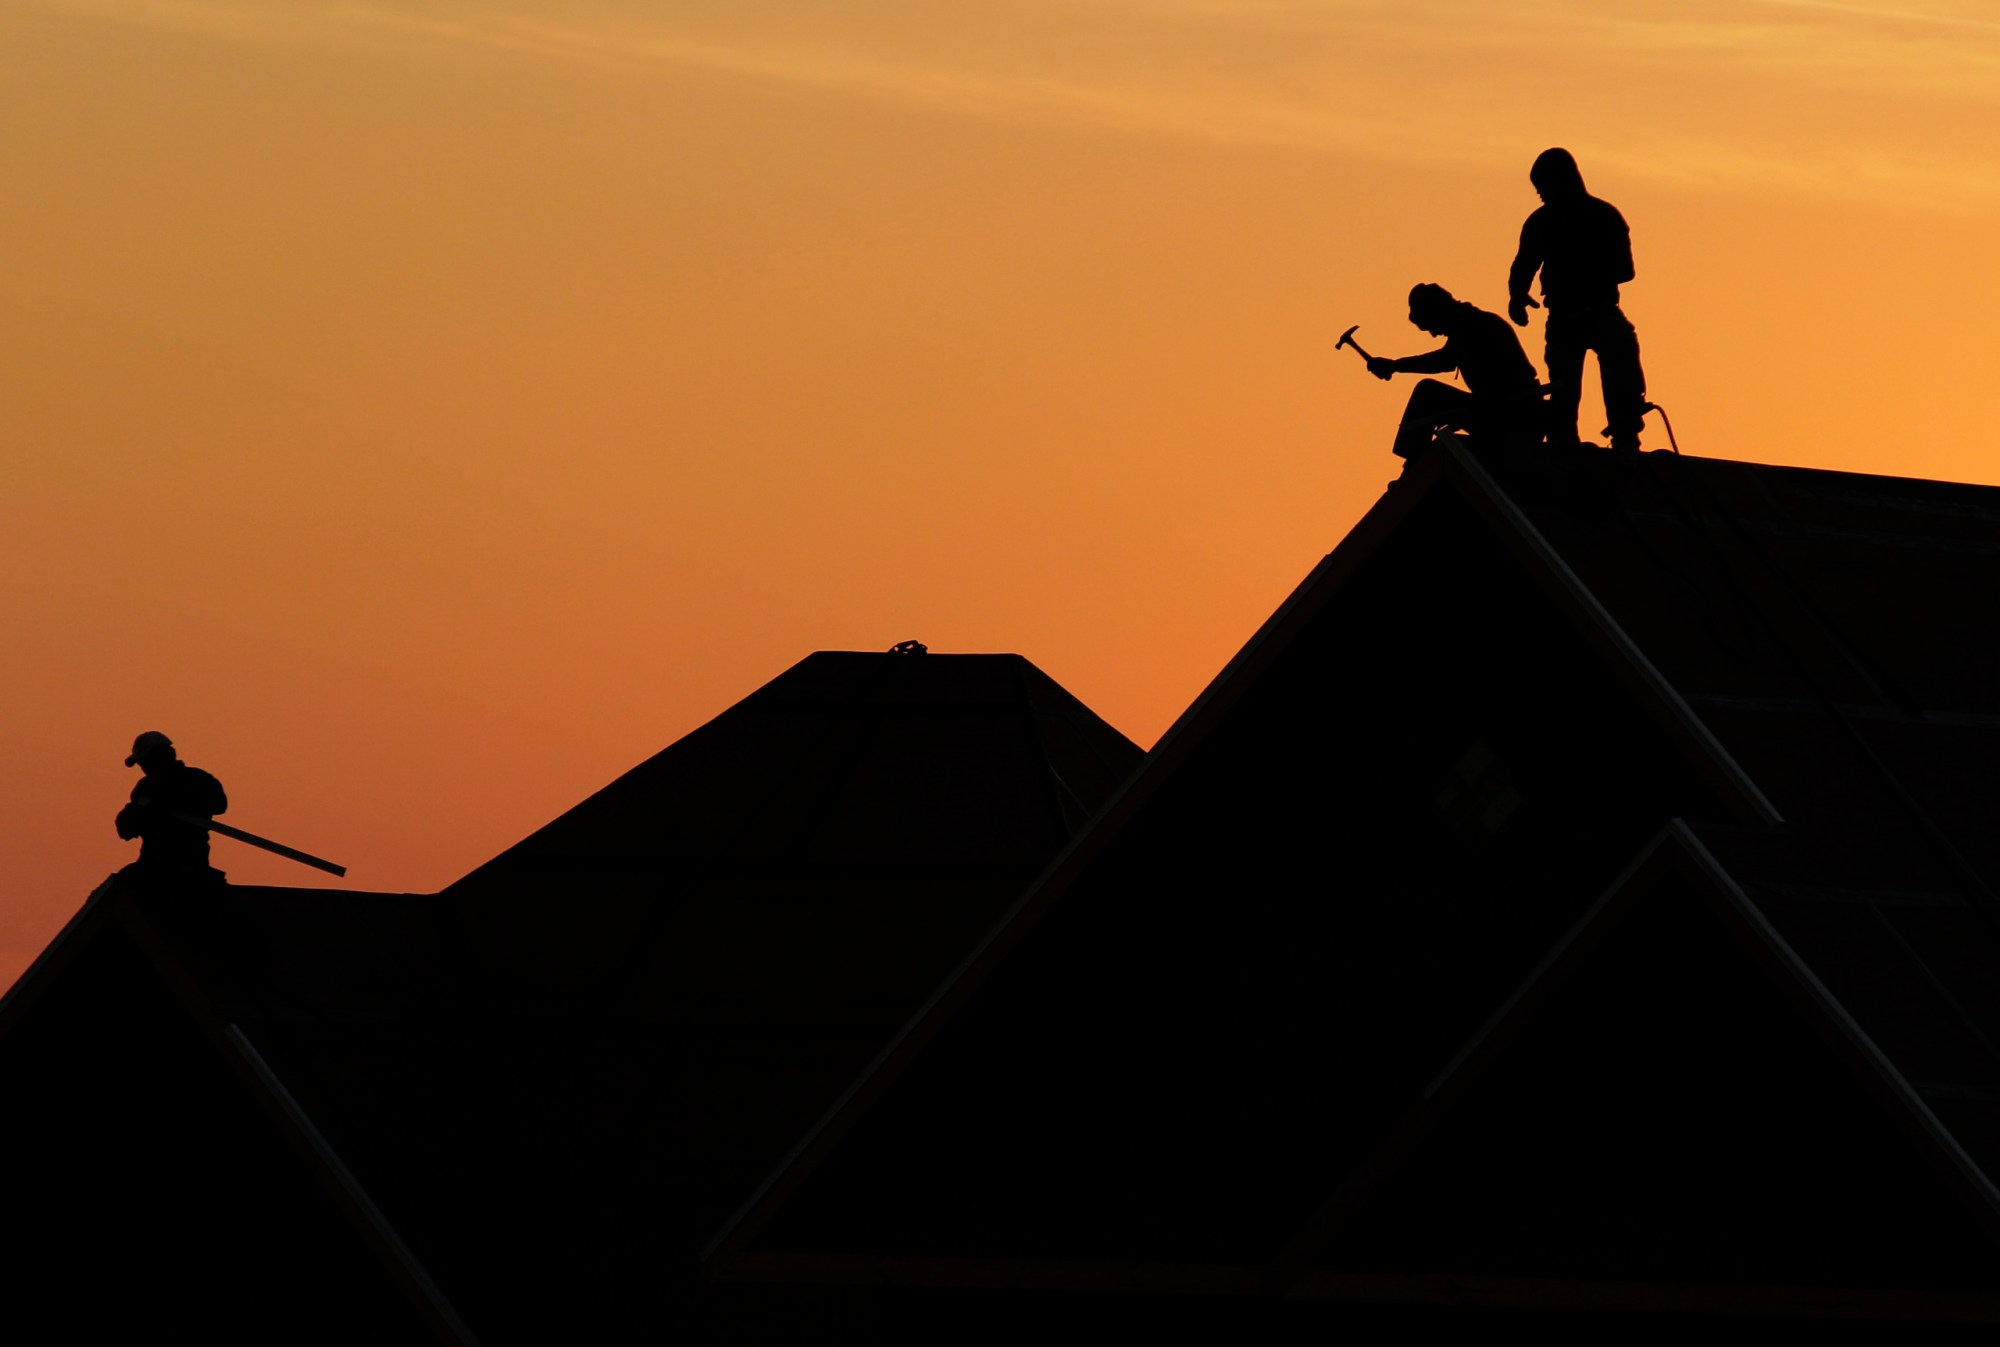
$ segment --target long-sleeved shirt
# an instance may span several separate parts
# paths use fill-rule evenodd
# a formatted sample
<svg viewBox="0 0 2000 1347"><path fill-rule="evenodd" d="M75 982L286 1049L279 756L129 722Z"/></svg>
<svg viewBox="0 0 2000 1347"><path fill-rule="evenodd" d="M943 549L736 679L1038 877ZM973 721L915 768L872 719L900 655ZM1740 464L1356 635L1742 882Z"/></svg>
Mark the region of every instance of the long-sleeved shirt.
<svg viewBox="0 0 2000 1347"><path fill-rule="evenodd" d="M1628 225L1618 210L1609 203L1587 194L1553 200L1533 212L1524 223L1519 248L1509 272L1510 300L1525 301L1536 272L1540 270L1543 300L1550 307L1571 309L1618 304L1620 284L1632 280L1635 273Z"/></svg>
<svg viewBox="0 0 2000 1347"><path fill-rule="evenodd" d="M117 818L120 836L142 838L140 862L151 865L206 867L209 853L208 830L170 816L175 812L206 818L225 812L228 804L221 783L209 773L177 761L170 766L151 771L134 786L130 802Z"/></svg>
<svg viewBox="0 0 2000 1347"><path fill-rule="evenodd" d="M1443 347L1432 352L1395 361L1398 368L1408 373L1447 373L1455 369L1461 374L1469 391L1482 398L1506 399L1534 388L1538 382L1536 373L1507 319L1459 300L1459 313Z"/></svg>

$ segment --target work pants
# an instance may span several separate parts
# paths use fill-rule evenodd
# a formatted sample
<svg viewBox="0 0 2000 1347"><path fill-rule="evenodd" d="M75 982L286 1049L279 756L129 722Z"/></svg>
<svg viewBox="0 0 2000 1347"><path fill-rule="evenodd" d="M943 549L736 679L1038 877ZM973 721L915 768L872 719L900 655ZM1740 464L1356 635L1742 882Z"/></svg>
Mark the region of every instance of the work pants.
<svg viewBox="0 0 2000 1347"><path fill-rule="evenodd" d="M1550 307L1545 330L1545 358L1550 386L1549 439L1551 444L1576 444L1584 354L1596 352L1609 431L1614 447L1637 447L1645 406L1645 384L1635 329L1615 303L1574 309Z"/></svg>
<svg viewBox="0 0 2000 1347"><path fill-rule="evenodd" d="M1503 440L1532 441L1540 439L1538 420L1540 403L1533 389L1505 402L1481 396L1428 377L1419 381L1412 390L1392 448L1395 455L1410 460L1429 446L1438 430L1464 430L1481 444Z"/></svg>

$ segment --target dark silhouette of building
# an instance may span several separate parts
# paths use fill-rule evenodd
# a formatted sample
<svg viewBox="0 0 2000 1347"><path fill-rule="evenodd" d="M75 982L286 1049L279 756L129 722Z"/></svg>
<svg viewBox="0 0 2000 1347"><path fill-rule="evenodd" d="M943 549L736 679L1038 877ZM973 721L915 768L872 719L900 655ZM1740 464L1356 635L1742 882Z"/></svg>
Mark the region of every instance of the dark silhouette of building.
<svg viewBox="0 0 2000 1347"><path fill-rule="evenodd" d="M2000 647L1986 638L2000 586L2000 489L1663 456L1475 455L1449 440L1420 460L1299 588L1156 746L1138 776L773 1179L709 1259L751 1314L766 1287L844 1289L876 1342L1011 1341L1061 1328L1124 1341L1324 1340L1332 1332L1512 1331L1611 1342L1668 1322L1691 1332L1789 1325L1840 1338L1987 1333L2000 1318L2000 907L1985 877L2000 872Z"/></svg>
<svg viewBox="0 0 2000 1347"><path fill-rule="evenodd" d="M15 1318L60 1317L77 1340L151 1338L169 1324L218 1342L629 1342L700 1333L708 1312L696 1257L727 1217L1141 760L1140 750L1019 656L818 653L435 896L212 886L190 895L108 880L0 1005L0 1163L13 1239L6 1281Z"/></svg>
<svg viewBox="0 0 2000 1347"><path fill-rule="evenodd" d="M1411 466L1145 756L1016 657L820 654L437 896L230 888L200 912L102 889L0 1007L9 1214L38 1238L15 1262L16 1291L117 1329L197 1319L224 1339L959 1343L1089 1335L1105 1341L1285 1341L1456 1330L1597 1342L1659 1331L1801 1330L1840 1340L1989 1335L2000 1318L2000 902L1985 876L2000 872L2000 648L1985 638L2000 584L2000 489L1669 456L1479 450L1447 437Z"/></svg>

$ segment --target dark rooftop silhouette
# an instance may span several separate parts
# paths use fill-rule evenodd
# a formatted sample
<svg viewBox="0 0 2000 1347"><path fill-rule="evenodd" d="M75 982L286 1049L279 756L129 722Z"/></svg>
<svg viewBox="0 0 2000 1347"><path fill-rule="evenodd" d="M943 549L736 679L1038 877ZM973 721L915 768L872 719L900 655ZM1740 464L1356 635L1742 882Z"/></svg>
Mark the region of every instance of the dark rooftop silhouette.
<svg viewBox="0 0 2000 1347"><path fill-rule="evenodd" d="M2000 1055L2000 932L1984 877L1994 865L2000 684L1984 634L2000 579L2000 490L1656 455L1474 454L1448 442L1409 470L1155 747L1140 775L733 1227L710 1263L734 1281L880 1287L885 1341L930 1341L948 1325L991 1324L994 1339L1068 1317L1169 1337L1437 1324L1500 1312L1517 1329L1600 1338L1649 1317L2000 1322Z"/></svg>
<svg viewBox="0 0 2000 1347"><path fill-rule="evenodd" d="M1449 437L1424 452L1145 756L1017 656L819 654L436 896L229 888L213 907L104 888L0 1006L8 1187L16 1224L40 1233L21 1282L118 1331L135 1304L302 1339L937 1343L1068 1335L1214 1341L1454 1328L1601 1341L1674 1319L1709 1330L1813 1321L1815 1333L1937 1335L2000 1323L2000 907L1988 878L2000 865L2000 649L1985 638L2000 592L2000 489L1672 456L1468 447ZM185 1239L191 1210L220 1233Z"/></svg>
<svg viewBox="0 0 2000 1347"><path fill-rule="evenodd" d="M411 1334L501 1342L648 1340L700 1315L695 1256L703 1242L1002 911L1142 759L1138 749L1020 656L820 652L436 896L229 887L210 907L103 888L0 1006L0 1073L15 1103L1 1120L11 1220L48 1236L14 1274L79 1322L112 1334L157 1321L146 1301L88 1295L107 1279L200 1306L207 1340L357 1341ZM190 1242L174 1232L234 1212L228 1239ZM105 1208L128 1213L120 1240L95 1242ZM316 1318L352 1282L351 1306Z"/></svg>

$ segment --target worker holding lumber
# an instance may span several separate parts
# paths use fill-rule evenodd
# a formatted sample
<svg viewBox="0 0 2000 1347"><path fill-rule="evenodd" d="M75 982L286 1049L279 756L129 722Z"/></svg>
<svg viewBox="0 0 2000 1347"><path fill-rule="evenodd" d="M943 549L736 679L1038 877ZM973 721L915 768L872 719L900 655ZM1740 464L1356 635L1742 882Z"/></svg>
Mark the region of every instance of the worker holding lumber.
<svg viewBox="0 0 2000 1347"><path fill-rule="evenodd" d="M1584 354L1596 352L1612 448L1636 452L1647 402L1636 331L1620 308L1619 286L1635 277L1628 225L1614 205L1588 194L1574 157L1564 148L1544 150L1530 169L1530 181L1544 204L1526 219L1509 276L1509 316L1517 326L1527 326L1527 308L1539 307L1528 290L1539 271L1543 301L1549 310L1545 330L1545 356L1550 386L1549 443L1576 445Z"/></svg>
<svg viewBox="0 0 2000 1347"><path fill-rule="evenodd" d="M1426 448L1440 429L1466 430L1476 442L1531 442L1540 438L1541 392L1534 369L1513 332L1502 317L1460 300L1436 283L1416 285L1409 293L1409 321L1418 328L1446 340L1436 351L1399 358L1366 356L1368 372L1386 381L1396 373L1446 374L1456 370L1466 383L1464 390L1435 379L1422 379L1412 390L1393 447L1394 454L1409 460ZM1351 344L1352 328L1342 341Z"/></svg>
<svg viewBox="0 0 2000 1347"><path fill-rule="evenodd" d="M156 730L138 734L125 764L139 767L144 775L133 789L130 801L117 815L116 828L120 838L142 840L138 866L150 873L207 876L210 872L208 831L203 823L228 808L222 784L211 774L181 762L168 736Z"/></svg>

